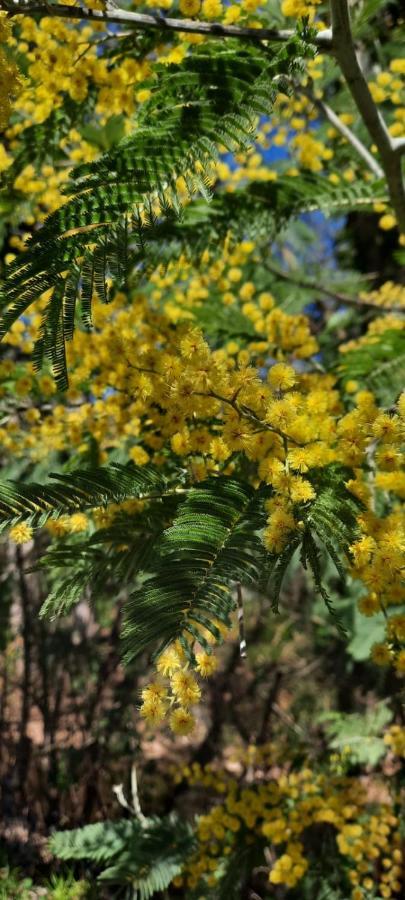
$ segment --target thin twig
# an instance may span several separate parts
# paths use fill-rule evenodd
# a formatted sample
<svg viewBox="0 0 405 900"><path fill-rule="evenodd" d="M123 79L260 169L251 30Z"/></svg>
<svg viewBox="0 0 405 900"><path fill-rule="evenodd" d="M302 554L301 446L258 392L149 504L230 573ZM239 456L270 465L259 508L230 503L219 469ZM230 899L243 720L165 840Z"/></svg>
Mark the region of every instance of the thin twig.
<svg viewBox="0 0 405 900"><path fill-rule="evenodd" d="M351 145L360 157L364 160L371 171L379 178L384 178L384 171L378 162L354 133L347 125L343 123L336 113L321 99L316 97L309 89L299 87L298 90L312 102L321 113L333 126Z"/></svg>
<svg viewBox="0 0 405 900"><path fill-rule="evenodd" d="M131 769L131 790L133 809L136 817L142 824L146 824L147 820L142 811L140 803L139 793L138 786L137 771L135 762L134 762Z"/></svg>
<svg viewBox="0 0 405 900"><path fill-rule="evenodd" d="M361 299L357 297L352 297L343 293L325 287L313 281L301 278L297 278L288 272L279 269L265 260L262 264L266 270L277 278L295 285L298 287L316 292L318 294L322 294L339 303L361 309L362 307L376 310L381 314L385 312L389 313L393 312L398 313L404 313L405 309L400 306L382 306L371 301Z"/></svg>
<svg viewBox="0 0 405 900"><path fill-rule="evenodd" d="M285 43L296 33L291 30L280 30L272 28L255 28L233 25L227 25L217 22L206 22L190 19L179 19L158 15L139 13L110 7L105 10L88 9L84 6L80 7L67 6L60 4L33 3L9 0L0 0L0 7L11 17L18 15L43 15L47 17L57 17L127 25L141 31L158 30L162 32L180 32L186 34L198 34L213 38L233 38L251 41L255 43L266 41ZM323 52L330 52L332 48L331 31L327 29L319 32L311 40Z"/></svg>

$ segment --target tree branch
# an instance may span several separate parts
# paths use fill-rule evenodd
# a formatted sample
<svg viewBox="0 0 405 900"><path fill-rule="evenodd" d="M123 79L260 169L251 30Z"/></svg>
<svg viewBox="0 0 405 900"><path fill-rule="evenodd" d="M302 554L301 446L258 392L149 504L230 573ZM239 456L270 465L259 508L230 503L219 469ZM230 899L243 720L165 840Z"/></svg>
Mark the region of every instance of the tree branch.
<svg viewBox="0 0 405 900"><path fill-rule="evenodd" d="M356 52L351 27L348 0L330 0L332 24L332 37L334 54L359 112L367 129L379 152L386 178L391 203L396 215L398 226L401 232L405 232L405 184L402 176L400 147L396 146L392 140L385 123L373 99L368 85L360 65Z"/></svg>
<svg viewBox="0 0 405 900"><path fill-rule="evenodd" d="M301 278L297 278L289 273L279 269L266 261L262 263L266 270L277 278L295 285L298 287L316 292L318 294L323 294L336 302L359 309L363 308L377 310L380 314L387 313L404 313L404 308L400 306L382 306L377 303L350 296L337 291L332 290L312 281Z"/></svg>
<svg viewBox="0 0 405 900"><path fill-rule="evenodd" d="M62 4L31 3L23 0L0 0L0 8L6 12L12 17L18 15L42 15L48 17L58 17L132 26L136 30L156 30L171 32L181 32L185 34L198 34L212 38L236 38L255 42L268 41L284 43L294 35L294 31L269 28L255 28L211 22L205 22L189 19L177 19L163 16L131 12L110 6L102 11L80 7L66 6ZM313 42L322 52L332 51L331 33L329 29L322 30L314 37Z"/></svg>
<svg viewBox="0 0 405 900"><path fill-rule="evenodd" d="M384 171L377 161L362 142L357 137L341 120L333 110L322 100L314 96L310 90L299 87L300 92L310 100L322 114L333 126L352 146L360 157L364 160L371 171L379 178L384 178Z"/></svg>

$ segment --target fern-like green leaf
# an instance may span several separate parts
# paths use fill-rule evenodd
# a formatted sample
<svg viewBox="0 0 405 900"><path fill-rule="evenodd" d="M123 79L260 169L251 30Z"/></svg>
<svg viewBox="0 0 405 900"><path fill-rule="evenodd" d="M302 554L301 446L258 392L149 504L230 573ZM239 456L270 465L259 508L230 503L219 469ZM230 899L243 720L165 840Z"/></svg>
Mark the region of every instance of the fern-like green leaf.
<svg viewBox="0 0 405 900"><path fill-rule="evenodd" d="M109 863L99 874L98 880L112 884L130 884L136 895L142 900L149 900L155 893L165 890L173 879L180 871L184 862L193 850L194 840L191 826L173 814L162 818L154 817L142 820L136 819L101 822L70 831L57 832L51 837L50 847L55 856L63 860L87 860L99 866Z"/></svg>
<svg viewBox="0 0 405 900"><path fill-rule="evenodd" d="M131 465L126 466L115 464L109 466L72 472L68 474L51 474L55 484L49 485L0 482L0 530L22 521L38 527L43 526L48 519L79 511L146 495L156 495L165 492L166 479L152 466L138 467Z"/></svg>
<svg viewBox="0 0 405 900"><path fill-rule="evenodd" d="M206 628L216 639L220 636L214 620L230 625L229 616L234 607L233 588L236 581L246 584L256 583L264 563L264 549L258 532L264 523L260 499L248 485L226 478L214 478L189 491L172 525L163 534L160 546L160 557L156 574L147 580L129 599L126 615L124 634L127 660L131 660L151 644L160 641L169 642L185 633L205 644L203 632Z"/></svg>

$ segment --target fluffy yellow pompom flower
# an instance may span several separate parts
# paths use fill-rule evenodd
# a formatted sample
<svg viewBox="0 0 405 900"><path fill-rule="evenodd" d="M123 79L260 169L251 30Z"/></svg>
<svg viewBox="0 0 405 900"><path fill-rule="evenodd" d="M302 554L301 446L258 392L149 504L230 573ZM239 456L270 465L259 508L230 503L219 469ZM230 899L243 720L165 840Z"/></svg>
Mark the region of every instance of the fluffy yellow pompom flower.
<svg viewBox="0 0 405 900"><path fill-rule="evenodd" d="M186 707L198 702L201 696L201 691L199 686L192 674L184 670L179 671L174 673L170 679L173 692L183 706Z"/></svg>
<svg viewBox="0 0 405 900"><path fill-rule="evenodd" d="M371 657L374 663L381 666L389 665L391 662L391 653L389 648L386 644L382 643L377 643L373 645L371 652Z"/></svg>
<svg viewBox="0 0 405 900"><path fill-rule="evenodd" d="M22 544L32 539L33 534L33 530L30 526L25 523L21 523L12 527L9 532L9 536L10 540L17 544Z"/></svg>
<svg viewBox="0 0 405 900"><path fill-rule="evenodd" d="M271 552L280 553L284 548L290 538L291 533L296 527L296 523L293 516L286 510L279 508L273 512L269 520L269 526L264 530L263 540L265 547Z"/></svg>
<svg viewBox="0 0 405 900"><path fill-rule="evenodd" d="M405 727L395 724L389 728L389 729L384 736L384 743L389 746L394 754L404 758L405 760Z"/></svg>
<svg viewBox="0 0 405 900"><path fill-rule="evenodd" d="M215 19L220 17L223 11L222 2L219 0L203 0L202 7L202 11L204 16L209 19Z"/></svg>
<svg viewBox="0 0 405 900"><path fill-rule="evenodd" d="M152 682L147 687L142 690L142 696L143 702L140 711L141 716L151 725L157 725L164 719L167 709L167 702L168 698L166 688L157 682Z"/></svg>
<svg viewBox="0 0 405 900"><path fill-rule="evenodd" d="M12 97L18 93L22 85L23 80L19 71L13 62L8 57L6 53L0 45L0 129L2 130L6 127L11 111L11 105ZM0 12L0 44L6 44L11 34L11 25L6 17L6 13Z"/></svg>
<svg viewBox="0 0 405 900"><path fill-rule="evenodd" d="M10 167L12 163L12 158L7 153L3 145L4 144L0 144L0 173L4 171Z"/></svg>
<svg viewBox="0 0 405 900"><path fill-rule="evenodd" d="M165 700L167 696L167 692L165 687L157 682L151 682L147 687L143 689L141 693L142 697L145 702L151 702L156 699L157 700Z"/></svg>
<svg viewBox="0 0 405 900"><path fill-rule="evenodd" d="M156 664L157 671L164 676L169 676L181 668L182 663L179 655L177 651L174 647L168 647L159 657Z"/></svg>
<svg viewBox="0 0 405 900"><path fill-rule="evenodd" d="M157 699L149 701L145 701L140 708L140 714L147 722L149 724L153 726L160 724L165 717L167 709L166 705L162 700Z"/></svg>
<svg viewBox="0 0 405 900"><path fill-rule="evenodd" d="M195 667L202 677L209 677L216 671L218 664L217 660L214 655L205 652L196 653L197 666Z"/></svg>
<svg viewBox="0 0 405 900"><path fill-rule="evenodd" d="M310 482L303 478L297 476L295 477L290 477L289 484L289 490L291 499L293 503L303 503L308 501L314 499L316 495L315 491Z"/></svg>
<svg viewBox="0 0 405 900"><path fill-rule="evenodd" d="M70 516L69 523L70 532L74 533L81 532L86 530L88 526L88 519L86 515L82 513L76 513Z"/></svg>
<svg viewBox="0 0 405 900"><path fill-rule="evenodd" d="M189 17L195 16L200 10L201 6L201 0L180 0L179 7L182 14Z"/></svg>
<svg viewBox="0 0 405 900"><path fill-rule="evenodd" d="M383 230L390 230L396 226L397 222L395 216L389 213L385 213L379 220L379 227Z"/></svg>
<svg viewBox="0 0 405 900"><path fill-rule="evenodd" d="M376 614L381 611L380 603L376 594L372 593L362 598L358 601L358 608L361 613L365 616L370 617Z"/></svg>
<svg viewBox="0 0 405 900"><path fill-rule="evenodd" d="M135 464L141 466L146 464L149 460L149 456L147 452L141 446L135 445L130 449L128 454Z"/></svg>
<svg viewBox="0 0 405 900"><path fill-rule="evenodd" d="M283 363L277 363L269 370L268 377L269 384L273 390L288 390L295 384L296 378L296 374L293 368Z"/></svg>
<svg viewBox="0 0 405 900"><path fill-rule="evenodd" d="M191 733L195 726L195 719L193 715L185 709L181 708L176 708L170 716L170 727L174 734L179 735L187 735Z"/></svg>

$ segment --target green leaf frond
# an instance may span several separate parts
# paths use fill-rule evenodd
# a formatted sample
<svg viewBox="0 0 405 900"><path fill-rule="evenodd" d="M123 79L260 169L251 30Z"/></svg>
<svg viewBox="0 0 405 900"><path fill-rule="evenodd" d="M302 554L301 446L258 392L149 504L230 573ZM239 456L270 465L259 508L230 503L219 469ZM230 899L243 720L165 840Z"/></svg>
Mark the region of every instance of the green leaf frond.
<svg viewBox="0 0 405 900"><path fill-rule="evenodd" d="M315 470L311 473L311 479L317 492L317 497L310 505L306 518L306 523L324 546L334 563L339 575L344 579L348 568L344 564L344 557L347 556L349 547L359 536L358 516L364 507L360 500L346 488L346 484L353 476L353 470L338 464L332 464L323 469Z"/></svg>
<svg viewBox="0 0 405 900"><path fill-rule="evenodd" d="M85 469L66 474L50 474L56 484L44 485L34 483L4 482L0 483L0 530L23 521L37 527L43 526L49 518L57 518L63 515L123 501L127 499L161 494L165 491L166 481L160 472L151 466L140 467L111 464L112 465L93 469Z"/></svg>
<svg viewBox="0 0 405 900"><path fill-rule="evenodd" d="M277 612L284 579L294 555L299 549L301 562L305 569L310 568L316 589L322 597L329 612L333 617L339 629L343 631L339 618L323 582L323 568L319 544L324 548L334 564L343 581L346 577L349 546L357 539L359 532L357 519L362 508L361 502L345 487L345 483L354 476L352 470L337 464L333 464L324 468L312 470L310 477L317 493L316 498L297 512L302 524L300 531L294 533L283 551L277 555L270 555L269 561L261 581L261 588L266 584L271 596L273 611Z"/></svg>
<svg viewBox="0 0 405 900"><path fill-rule="evenodd" d="M164 530L173 519L182 495L174 494L149 503L141 510L132 514L122 509L117 512L110 526L100 528L88 538L84 539L77 535L69 534L50 546L41 558L40 567L46 569L52 577L52 588L41 608L40 615L45 618L53 618L66 613L82 598L87 587L91 589L92 596L111 594L112 589L118 591L134 581L138 574L153 571L158 542Z"/></svg>
<svg viewBox="0 0 405 900"><path fill-rule="evenodd" d="M247 585L257 583L263 564L265 553L259 534L264 522L261 500L248 485L226 478L212 478L199 487L191 488L172 525L163 533L156 573L145 581L130 597L127 605L124 628L124 637L127 661L131 660L151 644L161 641L168 643L184 635L197 640L205 646L204 630L208 630L217 640L221 637L215 621L230 625L230 615L235 605L232 591L236 581Z"/></svg>
<svg viewBox="0 0 405 900"><path fill-rule="evenodd" d="M94 863L102 868L98 878L105 883L130 884L138 900L148 900L154 893L165 890L173 879L180 871L185 861L191 854L194 846L194 839L191 826L174 814L162 818L154 817L140 820L136 818L125 820L100 822L74 830L57 832L51 837L50 848L54 855L63 860L85 860Z"/></svg>
<svg viewBox="0 0 405 900"><path fill-rule="evenodd" d="M361 383L375 394L380 402L388 407L395 403L403 389L405 370L405 331L398 329L388 329L378 335L372 335L373 339L355 349L342 353L339 361L338 374L343 382L353 379Z"/></svg>

